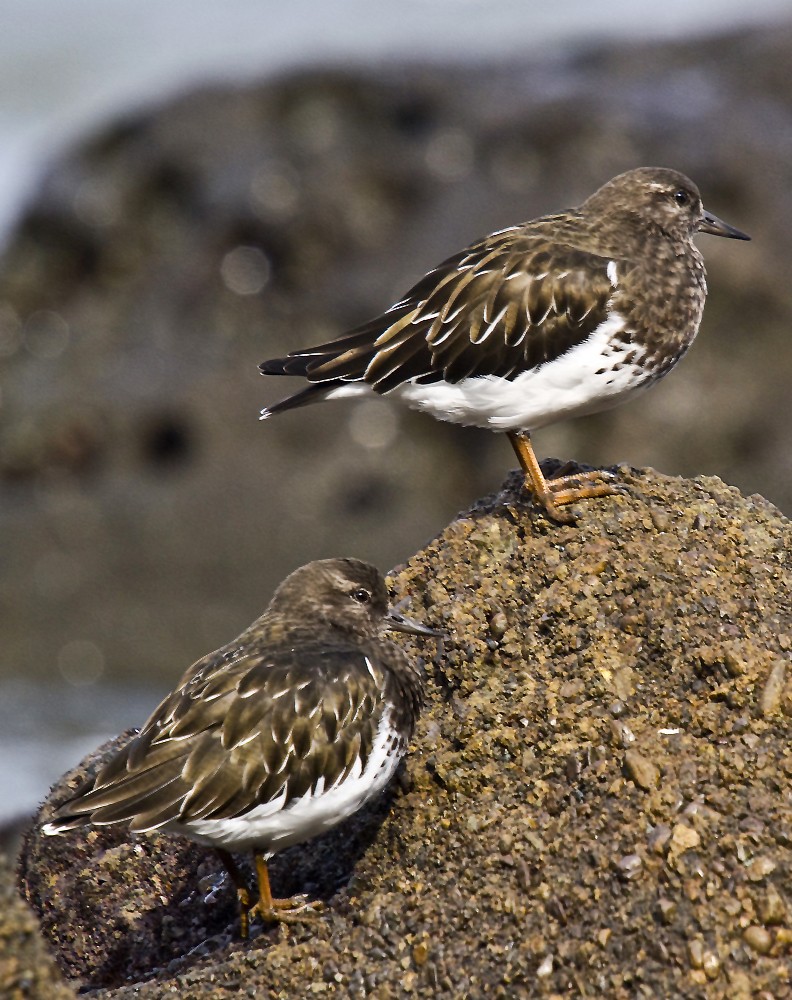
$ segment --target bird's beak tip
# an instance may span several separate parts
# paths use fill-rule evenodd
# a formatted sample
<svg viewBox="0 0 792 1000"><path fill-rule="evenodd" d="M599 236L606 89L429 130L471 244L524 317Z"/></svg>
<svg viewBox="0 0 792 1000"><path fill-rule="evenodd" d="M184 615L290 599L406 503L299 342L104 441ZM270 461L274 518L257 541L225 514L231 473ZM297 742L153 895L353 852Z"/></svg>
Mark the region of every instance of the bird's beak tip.
<svg viewBox="0 0 792 1000"><path fill-rule="evenodd" d="M393 611L386 616L385 623L387 628L393 631L397 631L412 634L438 638L442 637L444 633L440 631L433 629L413 619Z"/></svg>
<svg viewBox="0 0 792 1000"><path fill-rule="evenodd" d="M750 241L751 237L743 232L729 225L711 213L704 211L697 230L702 232L726 238L736 239L746 241Z"/></svg>

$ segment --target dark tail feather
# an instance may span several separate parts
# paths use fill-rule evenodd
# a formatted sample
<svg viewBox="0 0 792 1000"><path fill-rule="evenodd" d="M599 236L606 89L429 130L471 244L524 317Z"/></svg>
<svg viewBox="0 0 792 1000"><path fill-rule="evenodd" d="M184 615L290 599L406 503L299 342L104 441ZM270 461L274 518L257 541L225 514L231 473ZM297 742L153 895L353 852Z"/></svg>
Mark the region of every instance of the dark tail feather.
<svg viewBox="0 0 792 1000"><path fill-rule="evenodd" d="M270 359L259 364L259 370L264 375L289 375L306 376L308 363L314 358L309 357L293 356L291 355L283 358Z"/></svg>
<svg viewBox="0 0 792 1000"><path fill-rule="evenodd" d="M332 390L342 384L339 380L310 385L298 393L261 410L260 419L266 419L275 414L288 410L324 400ZM269 372L265 374L281 374L281 372Z"/></svg>

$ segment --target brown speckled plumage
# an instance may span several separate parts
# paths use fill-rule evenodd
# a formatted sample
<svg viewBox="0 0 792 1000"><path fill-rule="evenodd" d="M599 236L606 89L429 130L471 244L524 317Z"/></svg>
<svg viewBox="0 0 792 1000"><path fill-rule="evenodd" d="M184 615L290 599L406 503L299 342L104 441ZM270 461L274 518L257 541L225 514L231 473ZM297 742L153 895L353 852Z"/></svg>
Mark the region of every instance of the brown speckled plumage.
<svg viewBox="0 0 792 1000"><path fill-rule="evenodd" d="M697 231L741 239L749 238L703 210L698 188L683 174L664 168L639 168L613 178L576 209L542 217L491 235L439 264L385 313L334 341L262 363L264 375L300 375L311 383L299 393L263 410L262 417L311 402L373 392L392 395L441 419L509 432L531 489L554 518L564 520L557 507L586 496L612 492L610 487L570 489L566 478L545 482L530 448L529 433L556 420L609 408L667 374L690 346L698 330L707 291L703 259L691 239Z"/></svg>
<svg viewBox="0 0 792 1000"><path fill-rule="evenodd" d="M294 572L281 584L264 614L230 644L198 661L185 673L176 689L160 704L138 734L109 761L88 784L59 806L44 831L55 835L85 824L126 823L133 832L163 830L182 834L225 851L252 847L264 859L282 847L285 835L277 823L291 810L300 808L296 831L290 827L286 843L299 843L354 811L346 802L316 830L312 824L312 805L331 789L357 782L356 808L381 787L407 749L423 699L424 673L399 647L381 638L385 628L428 634L435 633L389 610L384 580L375 568L352 558L316 561ZM275 809L251 827L245 824L257 808ZM367 778L367 767L375 750L381 757L377 772Z"/></svg>

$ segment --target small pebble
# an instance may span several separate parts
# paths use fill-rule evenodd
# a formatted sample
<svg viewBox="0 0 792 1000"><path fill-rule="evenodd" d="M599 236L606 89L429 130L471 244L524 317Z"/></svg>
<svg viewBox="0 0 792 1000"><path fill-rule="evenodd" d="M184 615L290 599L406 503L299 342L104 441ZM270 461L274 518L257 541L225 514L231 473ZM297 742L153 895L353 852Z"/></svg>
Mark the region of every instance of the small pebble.
<svg viewBox="0 0 792 1000"><path fill-rule="evenodd" d="M675 824L672 832L671 841L672 849L676 854L680 854L685 851L699 846L701 839L697 831L683 823Z"/></svg>
<svg viewBox="0 0 792 1000"><path fill-rule="evenodd" d="M771 859L765 856L761 856L754 859L752 863L747 870L748 879L752 882L758 882L763 880L776 869L776 863Z"/></svg>
<svg viewBox="0 0 792 1000"><path fill-rule="evenodd" d="M508 620L505 614L501 611L494 614L490 622L490 633L497 639L502 639L506 632L508 627Z"/></svg>
<svg viewBox="0 0 792 1000"><path fill-rule="evenodd" d="M661 897L658 901L658 907L662 922L667 925L673 922L677 912L677 905L674 901L664 897Z"/></svg>
<svg viewBox="0 0 792 1000"><path fill-rule="evenodd" d="M499 838L498 845L500 853L504 855L510 853L513 847L513 838L510 833L504 832Z"/></svg>
<svg viewBox="0 0 792 1000"><path fill-rule="evenodd" d="M650 851L655 854L662 855L671 837L672 833L670 825L662 823L651 828L648 833L647 838L647 845Z"/></svg>
<svg viewBox="0 0 792 1000"><path fill-rule="evenodd" d="M746 944L754 951L763 955L769 953L772 946L772 936L763 926L753 925L746 928L743 934L743 938Z"/></svg>
<svg viewBox="0 0 792 1000"><path fill-rule="evenodd" d="M688 941L687 947L689 960L692 967L699 970L703 967L704 953L703 942L698 938Z"/></svg>
<svg viewBox="0 0 792 1000"><path fill-rule="evenodd" d="M613 674L612 684L618 698L623 701L627 701L635 692L635 672L631 666L622 666Z"/></svg>
<svg viewBox="0 0 792 1000"><path fill-rule="evenodd" d="M664 532L668 530L671 524L671 519L666 512L658 508L650 508L649 512L652 524L657 531Z"/></svg>
<svg viewBox="0 0 792 1000"><path fill-rule="evenodd" d="M658 787L660 775L659 769L655 764L637 750L631 749L626 751L624 759L625 768L628 776L642 789L648 791Z"/></svg>
<svg viewBox="0 0 792 1000"><path fill-rule="evenodd" d="M421 967L425 965L427 961L429 953L429 949L428 944L424 941L418 943L414 946L412 954L413 960L417 966Z"/></svg>
<svg viewBox="0 0 792 1000"><path fill-rule="evenodd" d="M786 927L779 927L775 935L775 943L776 947L780 953L786 953L792 946L792 928Z"/></svg>
<svg viewBox="0 0 792 1000"><path fill-rule="evenodd" d="M621 878L627 881L631 880L639 874L643 863L641 857L637 854L630 854L619 859L616 863L616 868Z"/></svg>
<svg viewBox="0 0 792 1000"><path fill-rule="evenodd" d="M784 661L777 661L770 671L760 697L760 707L762 714L766 717L776 713L780 705L786 678L786 665Z"/></svg>
<svg viewBox="0 0 792 1000"><path fill-rule="evenodd" d="M713 980L719 976L721 969L721 965L719 957L714 951L706 951L703 956L702 963L702 968L708 979Z"/></svg>
<svg viewBox="0 0 792 1000"><path fill-rule="evenodd" d="M744 674L747 666L744 660L737 655L733 650L727 650L724 654L723 659L723 663L729 676L733 678L738 678Z"/></svg>
<svg viewBox="0 0 792 1000"><path fill-rule="evenodd" d="M617 719L612 719L610 722L611 739L615 746L619 746L623 748L629 747L631 743L635 741L635 735L627 724Z"/></svg>
<svg viewBox="0 0 792 1000"><path fill-rule="evenodd" d="M786 914L786 907L783 899L773 884L768 885L765 895L759 902L759 914L763 923L767 925L775 925L780 924L784 921Z"/></svg>

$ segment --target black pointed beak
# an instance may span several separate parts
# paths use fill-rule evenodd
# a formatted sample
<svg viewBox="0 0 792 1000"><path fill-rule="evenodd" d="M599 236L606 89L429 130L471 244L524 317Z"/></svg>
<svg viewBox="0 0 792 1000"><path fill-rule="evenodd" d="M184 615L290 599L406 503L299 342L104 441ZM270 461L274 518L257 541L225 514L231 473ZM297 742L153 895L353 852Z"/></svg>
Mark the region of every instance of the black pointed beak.
<svg viewBox="0 0 792 1000"><path fill-rule="evenodd" d="M716 216L709 212L703 210L701 219L698 226L698 230L702 232L723 237L749 241L751 237L739 230L727 224Z"/></svg>
<svg viewBox="0 0 792 1000"><path fill-rule="evenodd" d="M409 617L402 615L391 609L385 617L384 622L386 628L393 631L397 631L412 634L433 637L442 637L443 633L439 631L432 629Z"/></svg>

